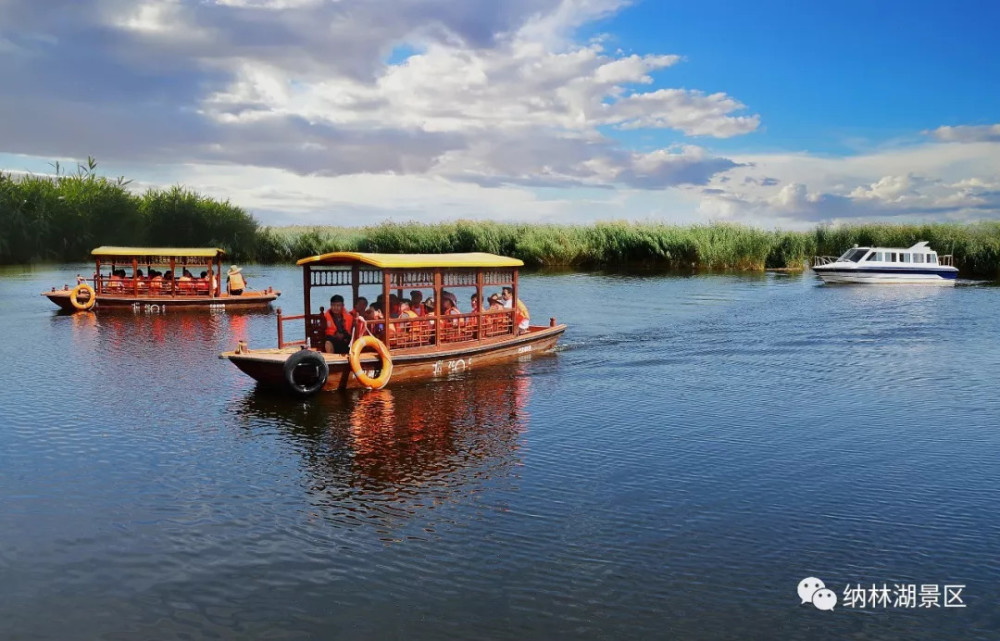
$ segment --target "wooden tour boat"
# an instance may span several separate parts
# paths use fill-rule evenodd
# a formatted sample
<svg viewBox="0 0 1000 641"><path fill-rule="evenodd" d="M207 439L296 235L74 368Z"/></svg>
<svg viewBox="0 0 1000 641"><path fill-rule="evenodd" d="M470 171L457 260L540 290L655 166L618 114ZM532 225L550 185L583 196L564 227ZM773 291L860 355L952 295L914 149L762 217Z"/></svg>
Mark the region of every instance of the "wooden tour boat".
<svg viewBox="0 0 1000 641"><path fill-rule="evenodd" d="M242 341L235 350L221 354L244 372L264 385L282 388L298 396L308 396L319 391L361 387L382 388L391 380L395 382L440 378L486 365L527 358L553 348L566 329L552 318L548 325L529 325L526 331L517 327L518 268L524 264L520 260L483 253L431 255L336 252L305 258L296 263L303 267L304 315L285 316L278 308L278 348L250 349ZM346 301L358 301L361 287L374 287L388 306L394 294L402 300L404 290L432 290L433 306L424 316L392 318L355 322L349 354L325 353L325 309L321 305L317 314L312 307L312 289L330 287L349 287L352 295ZM483 301L486 287L508 287L512 289L511 307L499 310L444 315L441 296L454 297L447 289L469 288ZM284 323L302 321L303 338L285 341ZM363 350L374 347L375 354Z"/></svg>
<svg viewBox="0 0 1000 641"><path fill-rule="evenodd" d="M95 273L90 281L78 275L75 288L65 284L61 290L54 288L41 294L66 311L104 310L115 309L149 313L163 313L170 309L202 309L215 311L266 307L279 296L280 292L269 288L259 291L244 290L240 295L228 293L226 285L226 275L222 270L222 262L225 252L217 248L140 248L107 246L94 249L91 254L95 257ZM171 275L169 279L149 278L150 268L165 268ZM176 269L189 270L195 278L177 277ZM122 277L117 273L128 269L131 273ZM199 277L203 271L208 273L204 280ZM102 273L102 268L110 268L108 273ZM136 278L141 269L144 276Z"/></svg>

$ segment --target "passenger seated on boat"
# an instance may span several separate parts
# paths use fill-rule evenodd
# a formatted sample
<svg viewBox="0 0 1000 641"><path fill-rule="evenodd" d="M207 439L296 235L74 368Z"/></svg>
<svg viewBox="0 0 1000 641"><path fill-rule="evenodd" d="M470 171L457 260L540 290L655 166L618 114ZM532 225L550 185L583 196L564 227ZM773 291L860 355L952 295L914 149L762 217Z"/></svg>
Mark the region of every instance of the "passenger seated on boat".
<svg viewBox="0 0 1000 641"><path fill-rule="evenodd" d="M117 292L121 292L124 288L124 278L125 274L124 270L113 270L110 275L108 284L110 291Z"/></svg>
<svg viewBox="0 0 1000 641"><path fill-rule="evenodd" d="M325 324L324 328L325 342L325 351L328 353L347 354L349 350L354 320L353 314L344 309L344 298L339 295L333 295L330 300L330 308L324 312Z"/></svg>
<svg viewBox="0 0 1000 641"><path fill-rule="evenodd" d="M426 312L423 303L423 293L419 290L413 290L410 292L411 308L418 316L423 316Z"/></svg>
<svg viewBox="0 0 1000 641"><path fill-rule="evenodd" d="M152 293L160 293L164 284L164 278L158 270L150 270L149 288Z"/></svg>
<svg viewBox="0 0 1000 641"><path fill-rule="evenodd" d="M191 274L188 269L183 269L181 277L177 281L177 286L181 293L188 294L194 289L193 279Z"/></svg>
<svg viewBox="0 0 1000 641"><path fill-rule="evenodd" d="M207 271L202 271L198 279L195 280L194 284L195 290L199 293L208 293L210 290L210 284Z"/></svg>
<svg viewBox="0 0 1000 641"><path fill-rule="evenodd" d="M227 287L230 295L238 296L242 295L247 285L246 281L242 274L242 269L237 266L232 265L227 273Z"/></svg>
<svg viewBox="0 0 1000 641"><path fill-rule="evenodd" d="M400 312L397 318L404 318L415 319L419 318L418 314L413 310L411 300L405 298L400 300ZM416 322L400 324L400 330L407 333L411 339L419 340L418 331L420 328Z"/></svg>
<svg viewBox="0 0 1000 641"><path fill-rule="evenodd" d="M390 317L398 317L399 313L399 298L394 294L390 294L389 300L390 302L389 308L390 312Z"/></svg>
<svg viewBox="0 0 1000 641"><path fill-rule="evenodd" d="M470 313L475 315L466 319L465 324L464 334L467 339L473 339L477 338L479 322L478 314L482 305L480 305L481 297L476 293L472 293L470 300Z"/></svg>
<svg viewBox="0 0 1000 641"><path fill-rule="evenodd" d="M459 318L453 318L443 324L442 329L442 333L444 340L456 340L460 337L461 328L464 324L464 320ZM458 309L453 295L449 296L450 292L443 291L441 301L441 312L443 316L456 316L461 314L460 310Z"/></svg>
<svg viewBox="0 0 1000 641"><path fill-rule="evenodd" d="M518 329L518 334L527 333L530 322L530 318L527 307L519 297L518 297L515 314L515 323ZM504 286L502 292L503 304L505 308L509 309L513 307L513 288Z"/></svg>
<svg viewBox="0 0 1000 641"><path fill-rule="evenodd" d="M379 301L371 304L365 319L367 321L375 321L384 319L383 306ZM384 323L372 323L370 326L370 331L378 336L384 336L385 327Z"/></svg>
<svg viewBox="0 0 1000 641"><path fill-rule="evenodd" d="M490 317L486 330L488 336L497 336L509 334L513 326L510 312L504 307L502 293L498 293L490 296L490 307L487 311Z"/></svg>
<svg viewBox="0 0 1000 641"><path fill-rule="evenodd" d="M355 300L354 305L354 311L357 316L363 318L367 319L368 307L368 299L364 297L360 297Z"/></svg>

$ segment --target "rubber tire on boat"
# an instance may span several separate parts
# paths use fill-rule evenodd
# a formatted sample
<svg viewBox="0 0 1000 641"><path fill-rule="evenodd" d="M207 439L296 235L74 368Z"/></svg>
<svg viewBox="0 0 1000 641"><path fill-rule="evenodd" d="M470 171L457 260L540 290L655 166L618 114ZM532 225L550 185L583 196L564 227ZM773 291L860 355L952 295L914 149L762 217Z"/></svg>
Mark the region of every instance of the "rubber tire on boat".
<svg viewBox="0 0 1000 641"><path fill-rule="evenodd" d="M329 367L324 357L319 353L312 350L304 349L295 353L286 360L283 369L285 385L289 392L294 395L303 398L311 396L321 390L328 380L329 372ZM318 375L316 381L309 385L298 384L295 379L295 371L301 365L314 364L318 370Z"/></svg>
<svg viewBox="0 0 1000 641"><path fill-rule="evenodd" d="M74 308L79 311L86 311L92 309L96 303L96 294L94 288L86 283L79 283L71 292L70 297L70 301ZM83 291L87 291L90 297L84 302L80 302L78 299L79 295Z"/></svg>
<svg viewBox="0 0 1000 641"><path fill-rule="evenodd" d="M355 340L348 355L349 363L354 374L359 382L364 386L370 389L382 389L387 385L391 377L393 366L391 356L387 347L381 340L369 334ZM382 361L381 371L377 377L371 377L366 374L360 364L360 356L365 347L372 347L377 353Z"/></svg>

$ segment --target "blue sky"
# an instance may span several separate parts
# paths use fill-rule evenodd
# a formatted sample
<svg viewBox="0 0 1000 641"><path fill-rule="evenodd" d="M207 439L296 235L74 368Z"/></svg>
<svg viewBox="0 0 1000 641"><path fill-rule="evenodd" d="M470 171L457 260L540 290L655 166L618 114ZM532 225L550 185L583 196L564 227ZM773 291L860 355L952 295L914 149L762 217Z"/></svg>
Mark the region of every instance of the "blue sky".
<svg viewBox="0 0 1000 641"><path fill-rule="evenodd" d="M180 183L245 206L267 224L362 224L384 220L492 219L567 223L615 219L694 223L723 220L769 227L797 227L864 220L968 221L1000 217L1000 50L994 34L1000 5L984 2L672 2L609 0L57 0L2 0L0 4L0 169L43 173L56 158L66 165L92 154L108 174L129 176L136 188Z"/></svg>
<svg viewBox="0 0 1000 641"><path fill-rule="evenodd" d="M865 1L817 2L812 3L766 0L742 4L709 0L696 3L646 1L580 29L582 39L612 33L608 43L630 52L677 52L685 57L685 63L657 74L657 84L728 92L767 118L761 132L716 144L717 148L804 150L822 153L852 153L859 144L880 145L946 124L990 124L1000 121L1000 83L990 79L1000 79L1000 2Z"/></svg>

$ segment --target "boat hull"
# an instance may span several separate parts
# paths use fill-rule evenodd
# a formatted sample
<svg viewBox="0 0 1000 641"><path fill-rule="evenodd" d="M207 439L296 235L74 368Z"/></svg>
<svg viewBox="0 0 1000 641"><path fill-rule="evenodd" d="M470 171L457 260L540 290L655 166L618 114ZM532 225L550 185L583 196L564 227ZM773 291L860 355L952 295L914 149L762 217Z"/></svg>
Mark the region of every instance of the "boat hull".
<svg viewBox="0 0 1000 641"><path fill-rule="evenodd" d="M957 279L957 270L886 270L838 268L815 267L814 270L825 283L834 284L891 284L895 285L904 284L942 286L953 286Z"/></svg>
<svg viewBox="0 0 1000 641"><path fill-rule="evenodd" d="M393 367L389 386L403 382L444 379L451 375L496 364L527 359L553 349L566 328L565 324L552 327L532 326L527 334L488 343L473 342L447 350L403 352L393 354ZM222 353L219 357L228 359L241 370L265 386L277 388L284 387L284 365L286 360L301 348L246 350ZM330 391L363 387L352 372L346 356L331 354L322 354L331 371L323 390ZM372 377L380 364L374 354L365 353L361 360L362 368Z"/></svg>
<svg viewBox="0 0 1000 641"><path fill-rule="evenodd" d="M280 291L247 292L239 296L224 295L219 297L180 296L176 297L164 296L157 297L145 296L116 296L104 294L97 294L97 301L94 310L107 311L111 310L153 313L161 313L170 310L196 310L214 311L267 308L280 295ZM64 311L79 311L74 308L70 299L71 290L66 289L41 293Z"/></svg>

